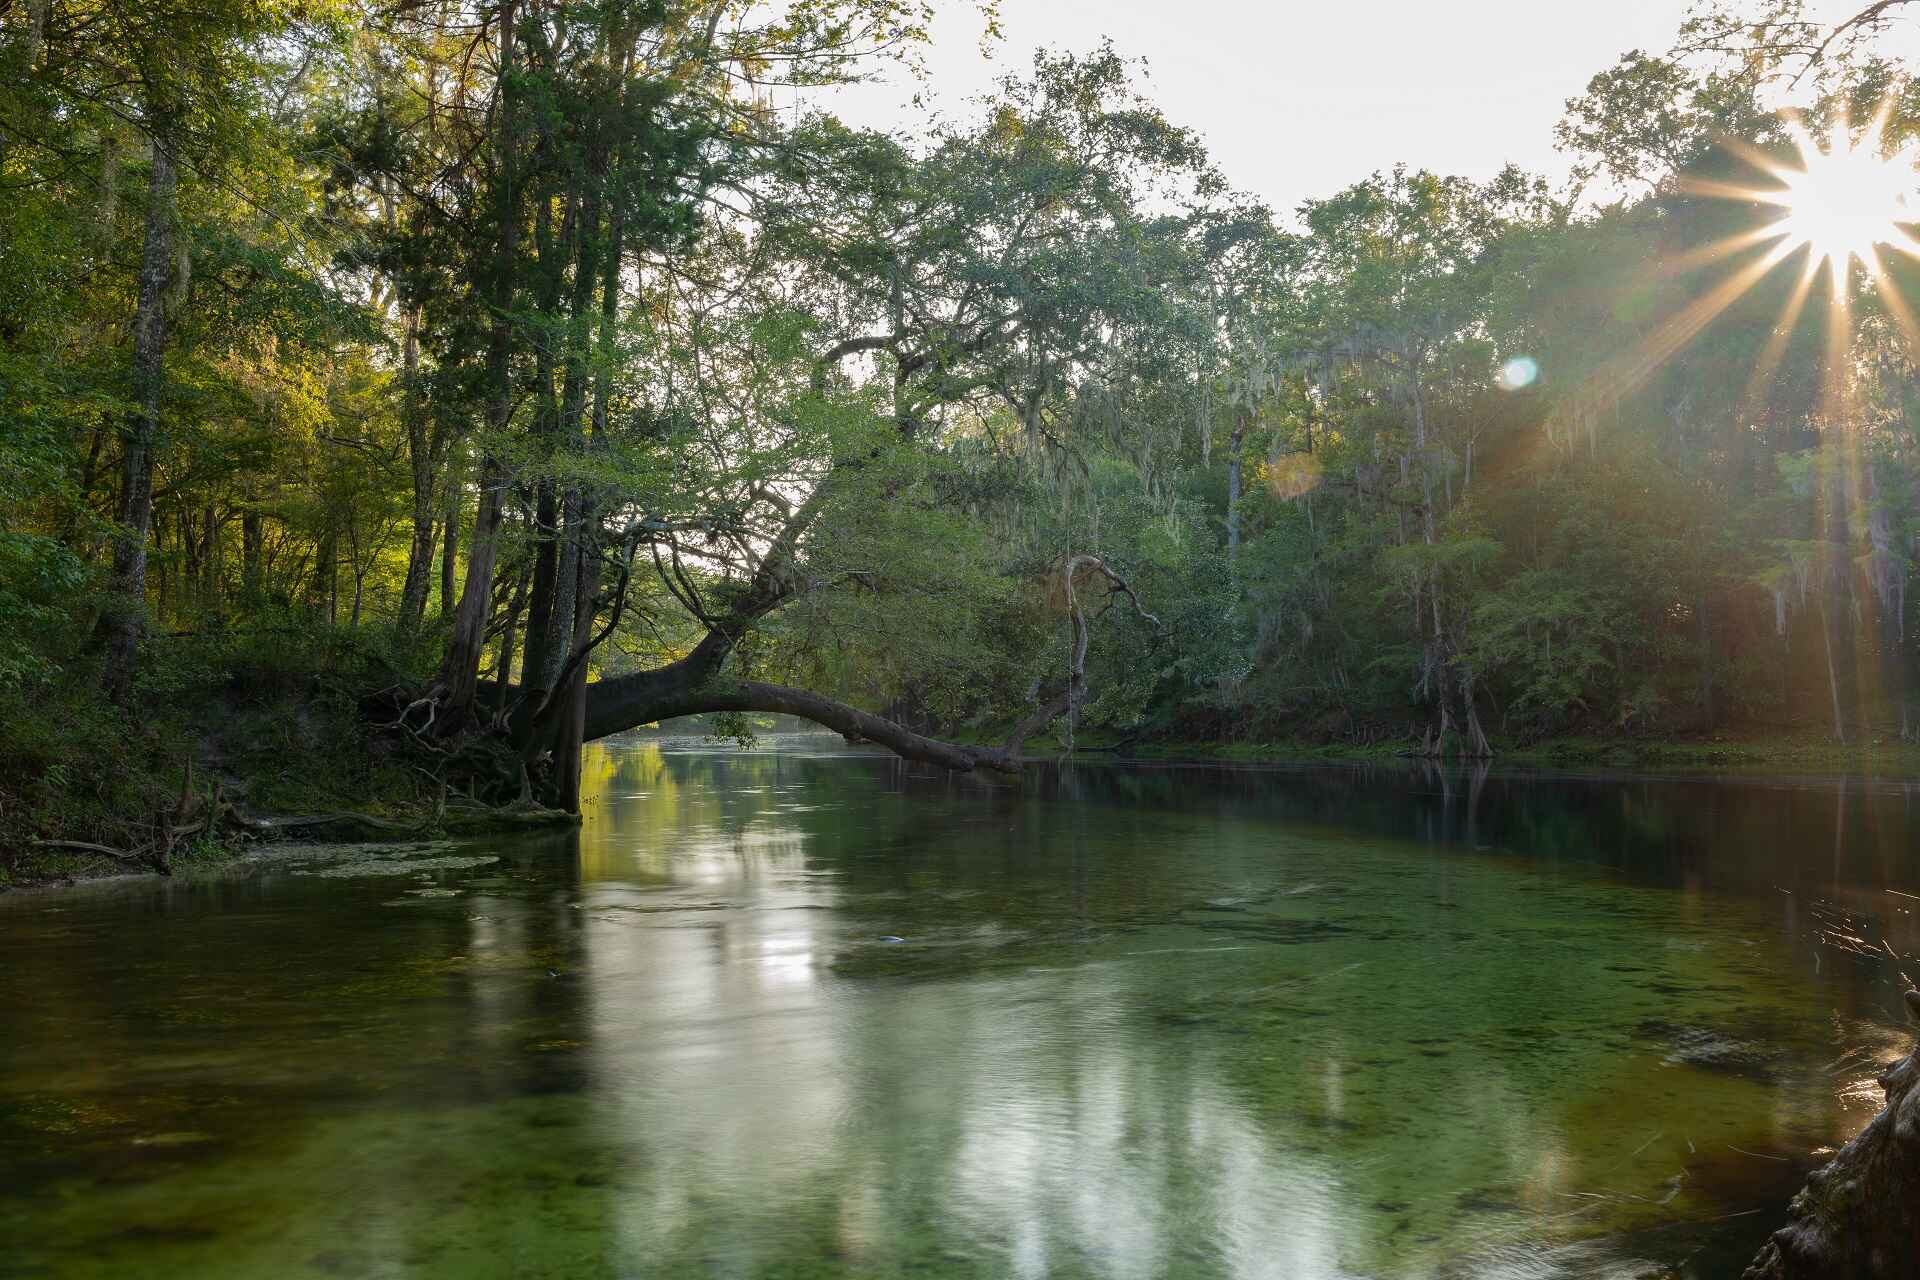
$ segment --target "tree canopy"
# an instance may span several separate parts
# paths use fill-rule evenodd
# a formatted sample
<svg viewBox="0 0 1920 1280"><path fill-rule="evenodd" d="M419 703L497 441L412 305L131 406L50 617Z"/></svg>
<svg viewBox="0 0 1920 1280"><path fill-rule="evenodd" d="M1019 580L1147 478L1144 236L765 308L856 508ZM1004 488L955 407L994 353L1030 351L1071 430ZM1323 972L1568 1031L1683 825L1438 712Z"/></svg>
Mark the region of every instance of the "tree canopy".
<svg viewBox="0 0 1920 1280"><path fill-rule="evenodd" d="M1571 100L1559 136L1579 165L1570 190L1514 170L1484 184L1401 164L1285 212L1240 193L1112 48L1040 53L968 117L890 134L849 127L807 93L912 61L929 19L914 0L659 0L133 5L104 0L0 0L0 698L97 697L134 720L167 689L167 636L299 628L379 639L392 670L365 715L427 758L442 785L575 804L582 742L674 715L796 714L952 768L1011 768L1040 734L1377 741L1474 756L1544 736L1810 724L1840 740L1920 733L1912 606L1920 502L1911 257L1815 270L1814 250L1776 251L1762 165L1793 162L1794 125L1875 127L1891 153L1920 135L1920 93L1870 39L1880 5L1831 42L1789 6L1701 11L1667 54L1630 51Z"/></svg>

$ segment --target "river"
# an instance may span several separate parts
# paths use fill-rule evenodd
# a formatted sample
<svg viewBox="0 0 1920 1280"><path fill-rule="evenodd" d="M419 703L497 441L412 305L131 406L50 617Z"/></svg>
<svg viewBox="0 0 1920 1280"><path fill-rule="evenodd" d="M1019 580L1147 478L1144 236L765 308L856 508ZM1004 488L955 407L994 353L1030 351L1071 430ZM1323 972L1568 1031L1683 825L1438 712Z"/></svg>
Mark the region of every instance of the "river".
<svg viewBox="0 0 1920 1280"><path fill-rule="evenodd" d="M639 737L590 750L581 832L388 849L265 849L222 874L0 895L0 1277L1141 1277L1735 1277L1813 1161L1864 1125L1880 1101L1872 1077L1909 1042L1898 994L1920 967L1920 785L1872 781L1582 777L1423 768L1250 768L1108 765L1033 770L1020 784L951 777L808 737L747 751Z"/></svg>

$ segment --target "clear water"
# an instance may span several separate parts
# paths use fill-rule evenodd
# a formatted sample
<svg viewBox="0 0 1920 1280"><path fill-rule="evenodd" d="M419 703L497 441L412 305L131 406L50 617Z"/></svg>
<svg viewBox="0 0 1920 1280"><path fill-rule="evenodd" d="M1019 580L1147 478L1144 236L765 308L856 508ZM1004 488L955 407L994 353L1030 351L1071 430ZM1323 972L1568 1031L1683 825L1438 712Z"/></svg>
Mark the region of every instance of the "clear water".
<svg viewBox="0 0 1920 1280"><path fill-rule="evenodd" d="M1555 778L1397 770L1075 767L996 786L806 744L749 754L636 740L593 752L584 832L459 846L267 853L228 876L0 897L0 1277L1353 1277L1736 1276L1821 1148L1844 1141L1878 1105L1871 1077L1908 1042L1898 998L1920 943L1920 788L1893 784Z"/></svg>

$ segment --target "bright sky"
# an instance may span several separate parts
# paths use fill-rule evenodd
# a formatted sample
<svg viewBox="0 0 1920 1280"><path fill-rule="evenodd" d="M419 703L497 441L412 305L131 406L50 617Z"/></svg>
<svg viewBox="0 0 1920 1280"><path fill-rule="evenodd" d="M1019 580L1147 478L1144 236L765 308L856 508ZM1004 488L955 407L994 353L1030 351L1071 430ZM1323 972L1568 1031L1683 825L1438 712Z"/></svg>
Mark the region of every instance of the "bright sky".
<svg viewBox="0 0 1920 1280"><path fill-rule="evenodd" d="M1173 120L1201 132L1230 183L1287 212L1305 198L1325 196L1397 162L1483 180L1510 161L1558 180L1570 165L1553 147L1553 130L1567 100L1629 48L1666 51L1689 5L1677 0L1002 0L1003 39L982 57L978 11L968 0L938 0L927 86L896 82L845 90L835 105L852 122L877 127L911 126L918 114L909 102L917 88L946 114L958 115L1001 74L1026 69L1035 46L1084 52L1108 35L1122 54L1148 59L1147 93Z"/></svg>

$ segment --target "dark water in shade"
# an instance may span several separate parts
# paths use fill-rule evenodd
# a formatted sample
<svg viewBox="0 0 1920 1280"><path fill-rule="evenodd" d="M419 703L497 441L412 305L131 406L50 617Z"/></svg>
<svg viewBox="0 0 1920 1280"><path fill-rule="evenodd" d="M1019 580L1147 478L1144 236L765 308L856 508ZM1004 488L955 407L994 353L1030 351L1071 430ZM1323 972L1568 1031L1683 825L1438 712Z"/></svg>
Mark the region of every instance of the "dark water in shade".
<svg viewBox="0 0 1920 1280"><path fill-rule="evenodd" d="M583 833L445 847L280 852L220 878L0 897L0 1277L1276 1277L1735 1277L1814 1158L1858 1129L1877 1106L1876 1066L1905 1047L1901 971L1920 976L1920 787L1887 783L1618 780L1403 770L1075 767L994 786L819 747L817 739L750 754L634 741L593 752Z"/></svg>

